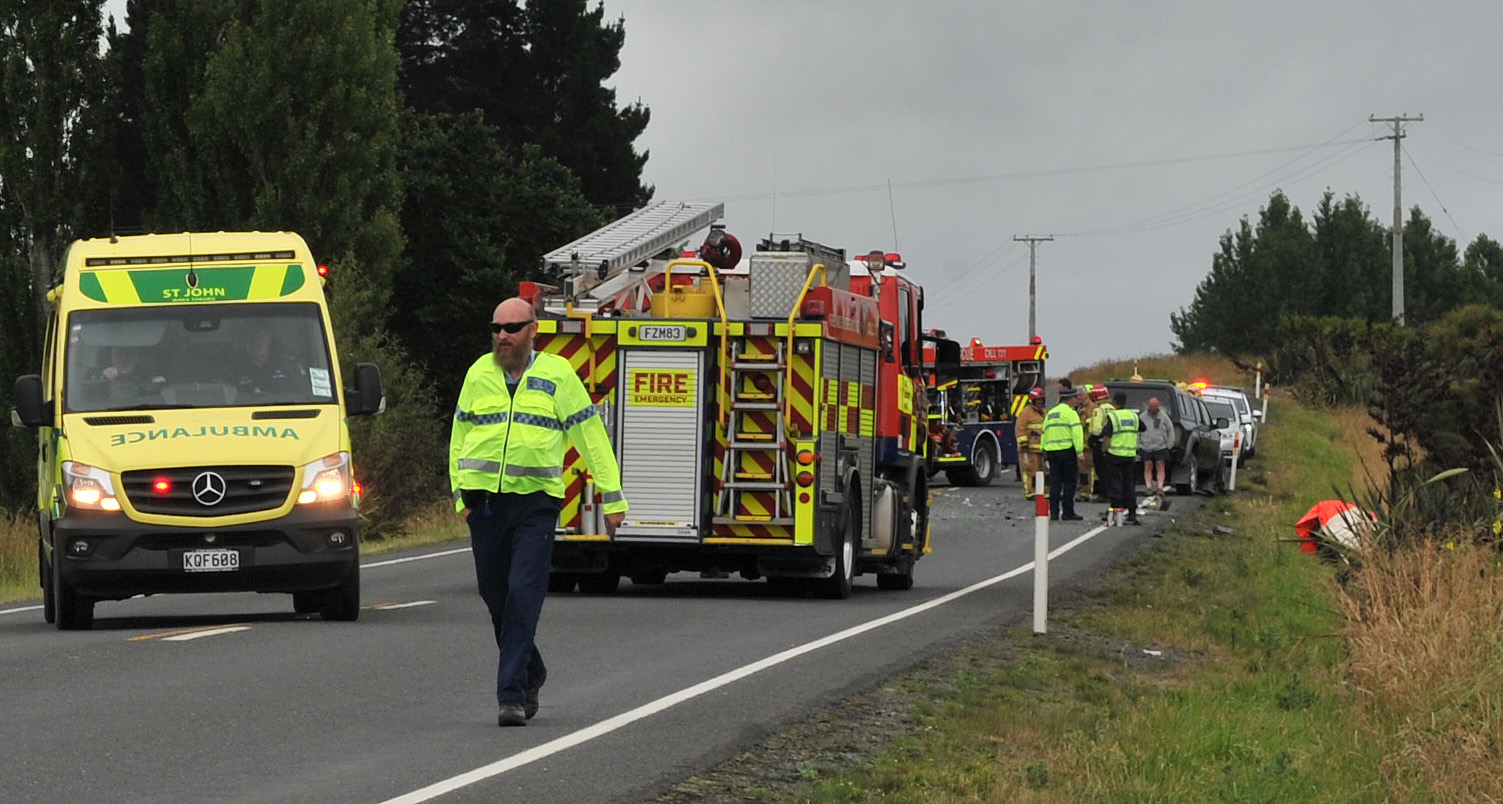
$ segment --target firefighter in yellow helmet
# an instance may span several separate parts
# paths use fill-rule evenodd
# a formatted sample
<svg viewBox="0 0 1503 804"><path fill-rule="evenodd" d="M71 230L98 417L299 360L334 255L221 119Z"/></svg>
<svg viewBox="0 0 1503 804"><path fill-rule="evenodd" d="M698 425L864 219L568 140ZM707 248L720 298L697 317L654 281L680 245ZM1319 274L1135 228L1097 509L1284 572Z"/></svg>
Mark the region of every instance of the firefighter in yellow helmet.
<svg viewBox="0 0 1503 804"><path fill-rule="evenodd" d="M1043 469L1041 446L1042 429L1045 410L1045 393L1043 388L1034 388L1028 393L1029 403L1019 413L1014 422L1020 473L1026 499L1032 499L1034 495L1034 474Z"/></svg>

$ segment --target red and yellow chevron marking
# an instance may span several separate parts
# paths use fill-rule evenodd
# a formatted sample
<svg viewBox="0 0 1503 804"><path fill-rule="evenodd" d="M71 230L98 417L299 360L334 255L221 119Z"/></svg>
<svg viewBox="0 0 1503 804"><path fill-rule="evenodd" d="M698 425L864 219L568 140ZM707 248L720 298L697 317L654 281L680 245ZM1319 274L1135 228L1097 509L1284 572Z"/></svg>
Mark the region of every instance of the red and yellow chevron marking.
<svg viewBox="0 0 1503 804"><path fill-rule="evenodd" d="M535 340L535 348L541 352L558 355L568 360L589 390L592 401L598 405L613 401L616 381L617 357L614 339L609 333L586 338L583 334L539 333ZM586 466L581 456L571 447L567 450L564 462L565 496L559 519L562 527L581 528L582 518L581 513L586 476Z"/></svg>
<svg viewBox="0 0 1503 804"><path fill-rule="evenodd" d="M1026 394L1017 394L1012 397L1011 406L1011 415L1015 420L1028 403L1028 398Z"/></svg>
<svg viewBox="0 0 1503 804"><path fill-rule="evenodd" d="M825 380L825 429L838 432L869 437L874 434L875 420L875 386L852 381Z"/></svg>
<svg viewBox="0 0 1503 804"><path fill-rule="evenodd" d="M811 355L790 355L789 360L789 394L785 400L785 406L787 410L789 435L808 435L815 431L814 423L818 420L816 416L816 382L815 357Z"/></svg>
<svg viewBox="0 0 1503 804"><path fill-rule="evenodd" d="M767 525L752 523L717 523L712 526L712 535L705 542L736 543L732 540L769 540L773 539L792 540L792 527L784 525Z"/></svg>

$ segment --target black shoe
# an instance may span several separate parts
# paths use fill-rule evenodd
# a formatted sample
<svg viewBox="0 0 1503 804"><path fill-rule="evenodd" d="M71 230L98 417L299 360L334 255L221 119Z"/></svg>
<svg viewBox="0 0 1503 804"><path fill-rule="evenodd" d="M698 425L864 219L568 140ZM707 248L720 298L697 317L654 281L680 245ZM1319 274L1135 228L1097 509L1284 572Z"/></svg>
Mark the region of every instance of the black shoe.
<svg viewBox="0 0 1503 804"><path fill-rule="evenodd" d="M1136 526L1140 526L1143 524L1136 518L1129 518L1125 520L1125 524L1130 525Z"/></svg>
<svg viewBox="0 0 1503 804"><path fill-rule="evenodd" d="M1085 519L1084 517L1078 514L1072 514L1061 515L1060 519L1066 521L1076 521Z"/></svg>
<svg viewBox="0 0 1503 804"><path fill-rule="evenodd" d="M517 702L507 702L499 704L498 726L504 727L519 726L526 726L527 718L524 709L524 704Z"/></svg>
<svg viewBox="0 0 1503 804"><path fill-rule="evenodd" d="M545 668L536 679L530 680L525 689L526 696L523 705L525 718L529 720L534 717L539 709L539 690L546 683L547 673Z"/></svg>
<svg viewBox="0 0 1503 804"><path fill-rule="evenodd" d="M1059 521L1059 517L1051 515L1049 518L1050 521Z"/></svg>

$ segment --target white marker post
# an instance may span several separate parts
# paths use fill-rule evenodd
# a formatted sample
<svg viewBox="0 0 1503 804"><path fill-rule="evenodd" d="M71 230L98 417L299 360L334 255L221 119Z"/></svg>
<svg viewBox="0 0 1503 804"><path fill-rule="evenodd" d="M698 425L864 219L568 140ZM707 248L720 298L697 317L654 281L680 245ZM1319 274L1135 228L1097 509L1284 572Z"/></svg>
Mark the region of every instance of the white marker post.
<svg viewBox="0 0 1503 804"><path fill-rule="evenodd" d="M1232 458L1231 469L1228 484L1228 491L1236 491L1236 480L1237 468L1240 458L1240 451L1242 442L1240 424L1237 432L1234 437L1234 448Z"/></svg>
<svg viewBox="0 0 1503 804"><path fill-rule="evenodd" d="M1048 546L1049 502L1045 495L1044 472L1035 472L1034 480L1035 498L1035 534L1033 630L1037 636L1046 633L1048 585Z"/></svg>

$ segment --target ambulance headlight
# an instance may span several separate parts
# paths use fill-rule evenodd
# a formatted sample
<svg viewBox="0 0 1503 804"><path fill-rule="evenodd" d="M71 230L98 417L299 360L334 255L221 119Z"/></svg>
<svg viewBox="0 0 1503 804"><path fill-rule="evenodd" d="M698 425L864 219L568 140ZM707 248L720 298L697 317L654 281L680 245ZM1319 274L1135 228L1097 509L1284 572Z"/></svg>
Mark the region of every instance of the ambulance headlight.
<svg viewBox="0 0 1503 804"><path fill-rule="evenodd" d="M351 490L350 457L348 452L339 452L309 463L303 467L303 484L298 496L298 504L306 504L336 501L346 499L350 496Z"/></svg>
<svg viewBox="0 0 1503 804"><path fill-rule="evenodd" d="M66 505L73 508L85 510L119 511L121 507L109 473L103 469L72 461L64 461L62 465L63 487Z"/></svg>

